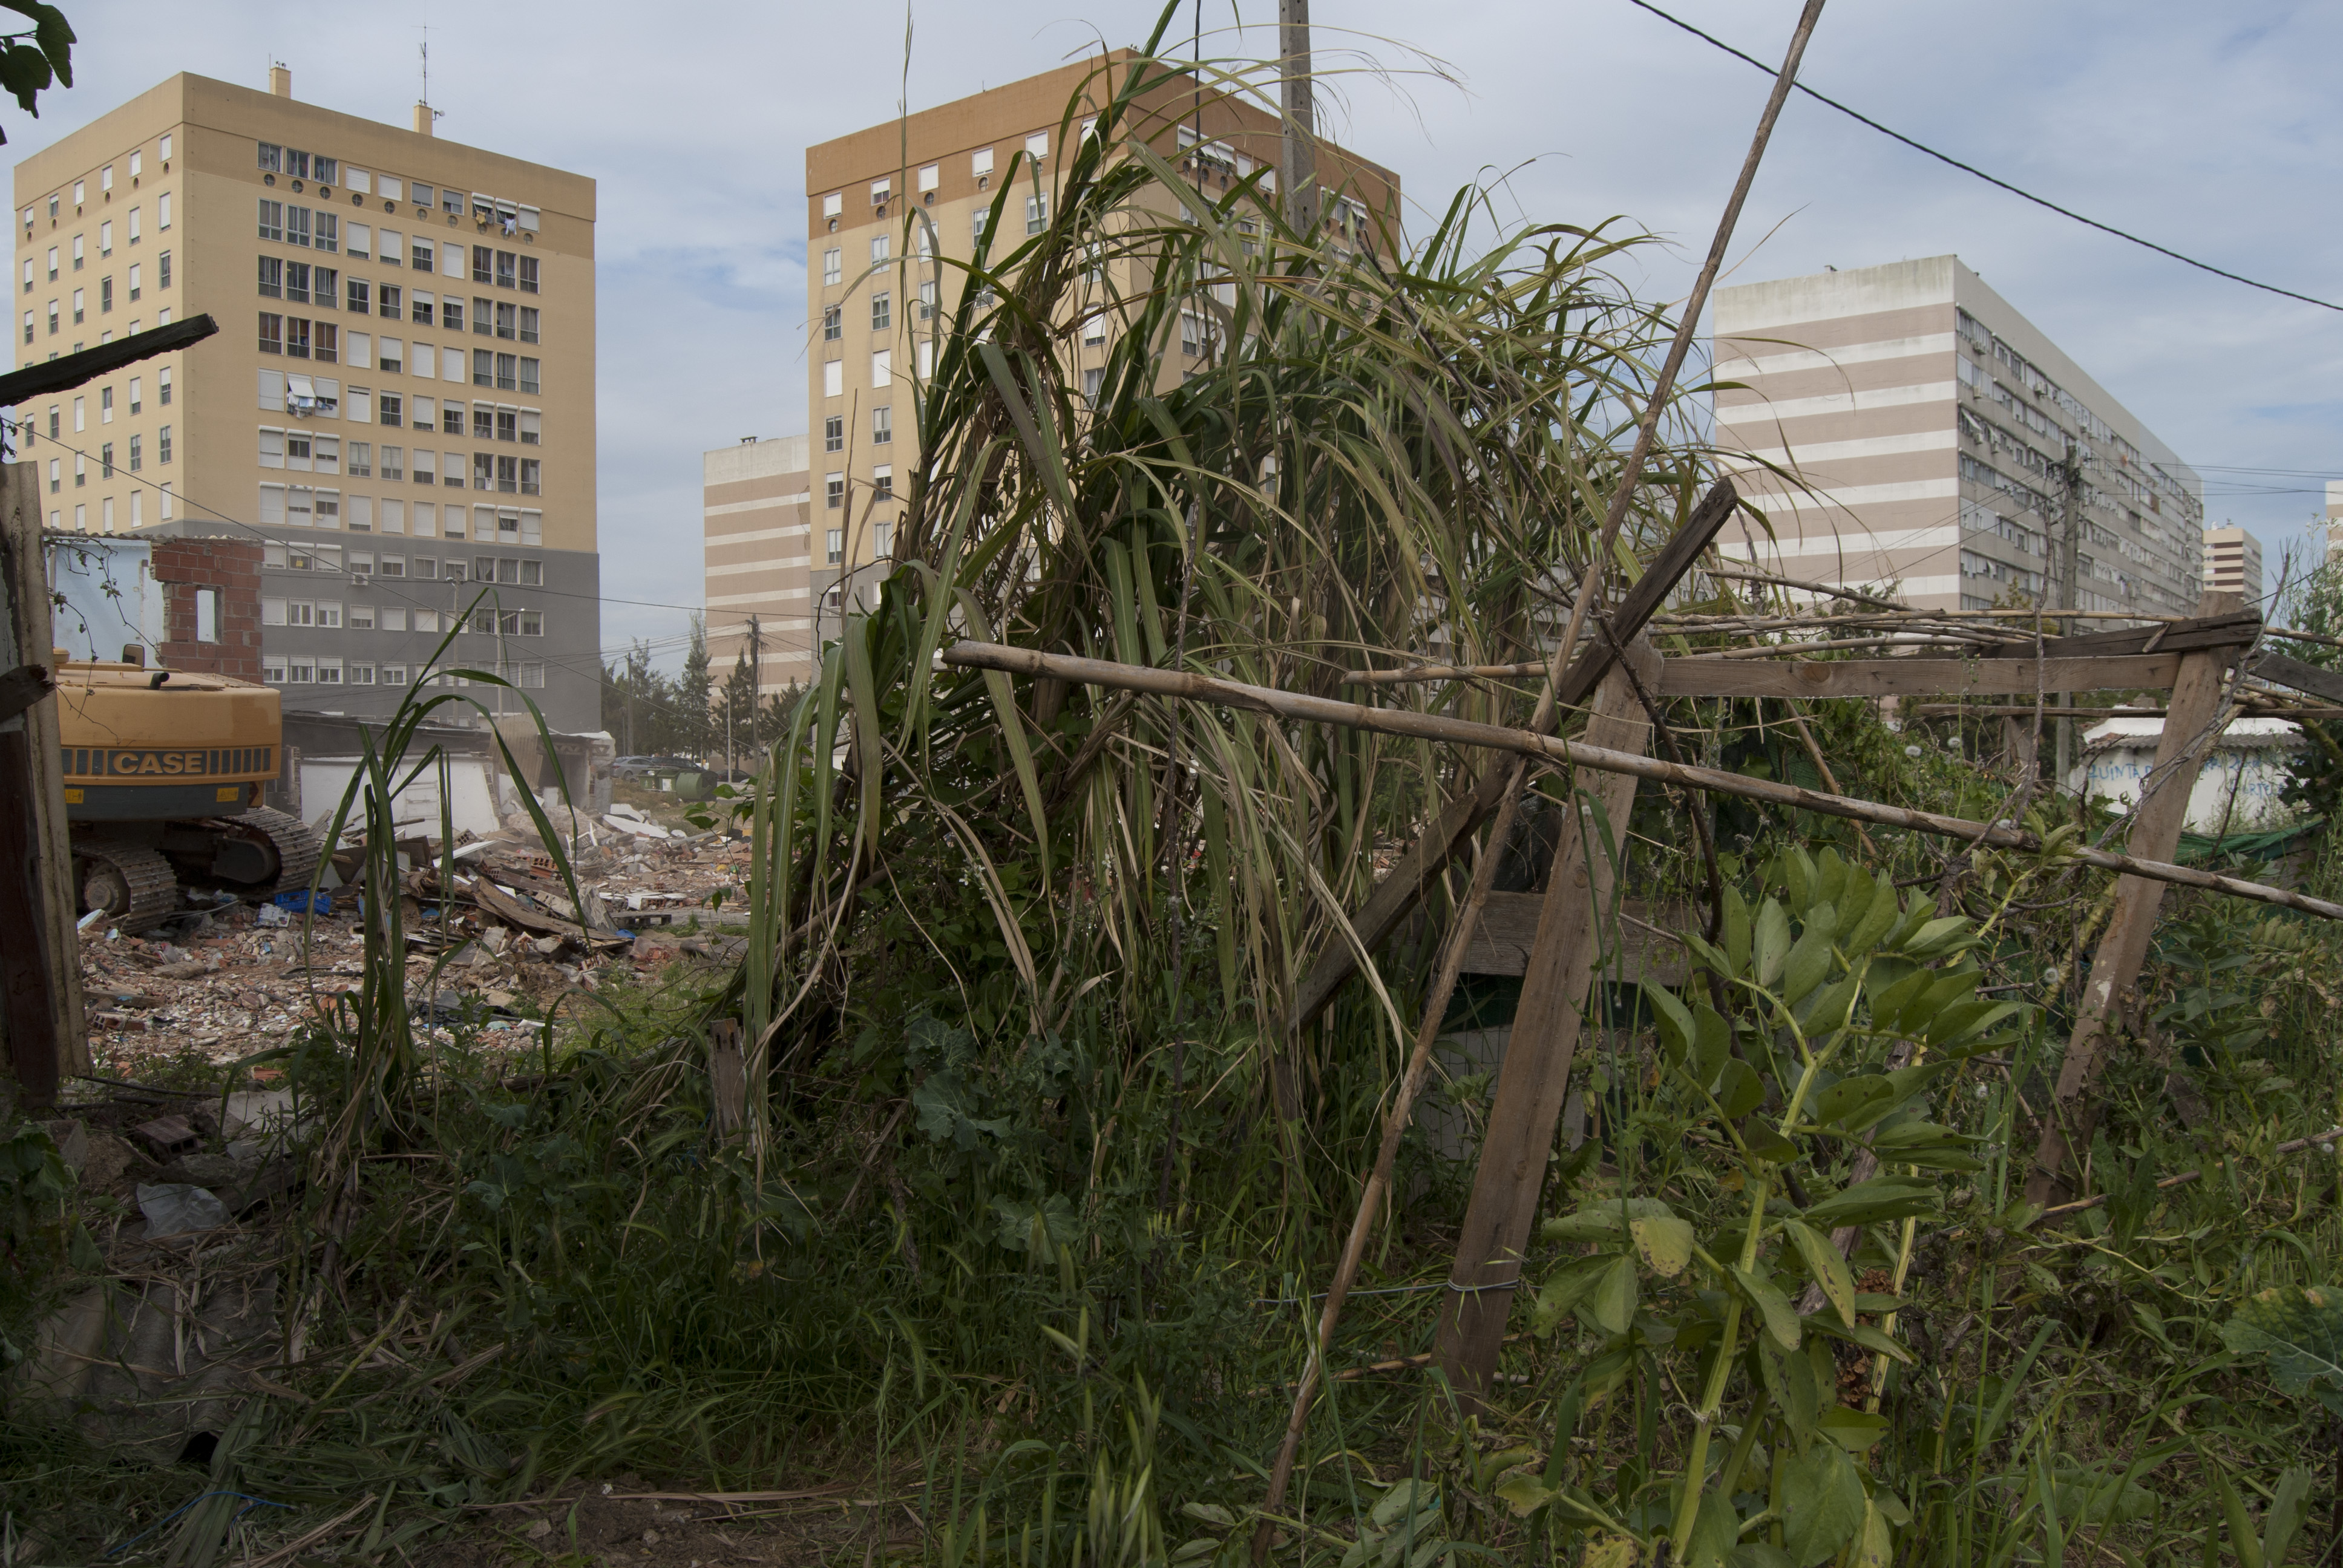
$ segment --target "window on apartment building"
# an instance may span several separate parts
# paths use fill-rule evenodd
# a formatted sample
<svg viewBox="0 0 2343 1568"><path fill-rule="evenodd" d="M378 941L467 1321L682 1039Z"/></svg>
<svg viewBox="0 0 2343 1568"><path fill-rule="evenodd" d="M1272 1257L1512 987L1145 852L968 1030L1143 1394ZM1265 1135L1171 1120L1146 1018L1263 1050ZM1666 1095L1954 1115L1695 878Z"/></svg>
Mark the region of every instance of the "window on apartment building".
<svg viewBox="0 0 2343 1568"><path fill-rule="evenodd" d="M430 327L436 324L436 297L431 292L413 288L407 293L410 318L414 324Z"/></svg>
<svg viewBox="0 0 2343 1568"><path fill-rule="evenodd" d="M60 302L54 298L47 302L47 331L49 336L56 336L60 329Z"/></svg>
<svg viewBox="0 0 2343 1568"><path fill-rule="evenodd" d="M48 281L56 281L59 274L59 247L52 246L47 248L46 277Z"/></svg>
<svg viewBox="0 0 2343 1568"><path fill-rule="evenodd" d="M373 447L369 442L353 441L348 444L346 470L351 477L370 477L372 473Z"/></svg>
<svg viewBox="0 0 2343 1568"><path fill-rule="evenodd" d="M311 343L311 323L307 319L287 317L285 325L285 343L284 351L288 357L309 357Z"/></svg>
<svg viewBox="0 0 2343 1568"><path fill-rule="evenodd" d="M309 282L311 268L307 264L295 262L286 264L284 270L285 297L293 302L307 303L309 299Z"/></svg>
<svg viewBox="0 0 2343 1568"><path fill-rule="evenodd" d="M823 366L823 396L830 397L841 397L843 392L842 377L843 367L842 361L832 359L825 362Z"/></svg>
<svg viewBox="0 0 2343 1568"><path fill-rule="evenodd" d="M77 288L73 291L71 298L72 315L72 323L77 326L84 324L85 317L85 289Z"/></svg>
<svg viewBox="0 0 2343 1568"><path fill-rule="evenodd" d="M267 354L282 354L284 349L284 317L280 313L258 313L257 351Z"/></svg>
<svg viewBox="0 0 2343 1568"><path fill-rule="evenodd" d="M492 336L494 331L492 302L485 297L474 297L472 300L472 329L475 335Z"/></svg>
<svg viewBox="0 0 2343 1568"><path fill-rule="evenodd" d="M821 280L825 286L834 286L840 284L842 277L842 253L839 248L831 247L823 251ZM49 275L52 280L55 277L55 253L54 248L51 253L52 263Z"/></svg>
<svg viewBox="0 0 2343 1568"><path fill-rule="evenodd" d="M166 424L160 427L157 433L157 460L159 464L167 465L173 461L173 427ZM171 516L167 490L163 505L165 518Z"/></svg>
<svg viewBox="0 0 2343 1568"><path fill-rule="evenodd" d="M542 445L542 414L540 410L525 408L518 411L518 441L524 445Z"/></svg>
<svg viewBox="0 0 2343 1568"><path fill-rule="evenodd" d="M74 399L74 407L73 428L77 435L86 428L85 413L86 397L77 397Z"/></svg>
<svg viewBox="0 0 2343 1568"><path fill-rule="evenodd" d="M28 311L23 315L23 340L25 345L34 343L35 327L35 317L34 312Z"/></svg>
<svg viewBox="0 0 2343 1568"><path fill-rule="evenodd" d="M110 480L115 475L114 443L109 441L101 444L101 479Z"/></svg>
<svg viewBox="0 0 2343 1568"><path fill-rule="evenodd" d="M891 443L891 406L880 406L871 409L871 445L884 445Z"/></svg>
<svg viewBox="0 0 2343 1568"><path fill-rule="evenodd" d="M85 264L85 236L77 234L71 237L72 270L82 270Z"/></svg>
<svg viewBox="0 0 2343 1568"><path fill-rule="evenodd" d="M518 288L518 253L500 251L496 252L496 286L507 288Z"/></svg>
<svg viewBox="0 0 2343 1568"><path fill-rule="evenodd" d="M840 528L830 528L826 531L826 564L835 565L842 563L843 554L844 530Z"/></svg>
<svg viewBox="0 0 2343 1568"><path fill-rule="evenodd" d="M402 285L384 284L377 290L377 314L381 318L396 321L404 317Z"/></svg>
<svg viewBox="0 0 2343 1568"><path fill-rule="evenodd" d="M826 476L825 489L825 503L828 509L839 509L843 508L845 492L845 476L841 473L831 473Z"/></svg>
<svg viewBox="0 0 2343 1568"><path fill-rule="evenodd" d="M114 307L114 281L111 276L101 278L100 286L100 308L101 314L110 313Z"/></svg>
<svg viewBox="0 0 2343 1568"><path fill-rule="evenodd" d="M455 296L442 296L440 301L439 325L443 330L460 333L464 330L465 311L462 300Z"/></svg>
<svg viewBox="0 0 2343 1568"><path fill-rule="evenodd" d="M111 424L114 419L115 402L114 388L109 386L100 389L100 407L101 424Z"/></svg>
<svg viewBox="0 0 2343 1568"><path fill-rule="evenodd" d="M822 337L824 341L836 341L842 338L842 306L825 306L822 314Z"/></svg>
<svg viewBox="0 0 2343 1568"><path fill-rule="evenodd" d="M518 286L521 292L539 294L539 258L532 256L523 256L518 258Z"/></svg>
<svg viewBox="0 0 2343 1568"><path fill-rule="evenodd" d="M473 350L472 380L476 386L491 387L494 383L494 352L487 349Z"/></svg>
<svg viewBox="0 0 2343 1568"><path fill-rule="evenodd" d="M874 498L882 501L894 499L890 465L875 466L872 471L872 485Z"/></svg>
<svg viewBox="0 0 2343 1568"><path fill-rule="evenodd" d="M891 297L889 291L877 291L870 297L870 326L873 332L890 330L891 324Z"/></svg>
<svg viewBox="0 0 2343 1568"><path fill-rule="evenodd" d="M491 283L493 276L493 252L490 246L474 245L470 249L470 277L473 282L483 284Z"/></svg>
<svg viewBox="0 0 2343 1568"><path fill-rule="evenodd" d="M871 238L870 242L870 259L874 264L883 264L890 258L890 236L883 234Z"/></svg>
<svg viewBox="0 0 2343 1568"><path fill-rule="evenodd" d="M938 286L935 279L923 280L918 285L919 319L923 323L932 320L936 314L938 300Z"/></svg>
<svg viewBox="0 0 2343 1568"><path fill-rule="evenodd" d="M519 357L518 361L518 385L516 389L522 393L534 395L541 392L539 359L532 357Z"/></svg>
<svg viewBox="0 0 2343 1568"><path fill-rule="evenodd" d="M429 273L435 270L436 250L433 242L419 236L415 236L410 242L408 258L410 269Z"/></svg>
<svg viewBox="0 0 2343 1568"><path fill-rule="evenodd" d="M311 213L309 209L296 206L287 205L284 213L284 242L291 246L308 247L311 243Z"/></svg>
<svg viewBox="0 0 2343 1568"><path fill-rule="evenodd" d="M102 258L109 256L113 254L113 224L110 219L100 223L99 254Z"/></svg>
<svg viewBox="0 0 2343 1568"><path fill-rule="evenodd" d="M495 337L508 340L516 340L518 336L518 307L513 304L498 303L496 307Z"/></svg>
<svg viewBox="0 0 2343 1568"><path fill-rule="evenodd" d="M131 472L140 472L143 468L143 437L137 433L128 437L128 467Z"/></svg>
<svg viewBox="0 0 2343 1568"><path fill-rule="evenodd" d="M143 410L143 377L133 377L128 382L127 412L135 417Z"/></svg>
<svg viewBox="0 0 2343 1568"><path fill-rule="evenodd" d="M337 215L320 209L314 214L315 229L314 243L317 249L328 253L339 253L339 220Z"/></svg>
<svg viewBox="0 0 2343 1568"><path fill-rule="evenodd" d="M883 390L888 389L891 383L891 351L883 350L873 353L870 357L871 386L873 389Z"/></svg>
<svg viewBox="0 0 2343 1568"><path fill-rule="evenodd" d="M511 408L500 408L497 410L495 436L498 440L508 442L518 442L519 436L519 410Z"/></svg>
<svg viewBox="0 0 2343 1568"><path fill-rule="evenodd" d="M493 439L495 410L492 405L482 403L473 405L471 432L476 439L485 440Z"/></svg>
<svg viewBox="0 0 2343 1568"><path fill-rule="evenodd" d="M824 420L824 451L829 452L838 452L843 449L843 419L841 416L827 416Z"/></svg>
<svg viewBox="0 0 2343 1568"><path fill-rule="evenodd" d="M518 309L518 340L525 343L535 344L539 342L539 311L537 307L523 307Z"/></svg>
<svg viewBox="0 0 2343 1568"><path fill-rule="evenodd" d="M132 302L137 302L142 297L142 264L132 264L128 269L127 276L127 297Z"/></svg>
<svg viewBox="0 0 2343 1568"><path fill-rule="evenodd" d="M1046 195L1028 196L1025 201L1025 232L1029 236L1041 234L1048 221L1048 198Z"/></svg>

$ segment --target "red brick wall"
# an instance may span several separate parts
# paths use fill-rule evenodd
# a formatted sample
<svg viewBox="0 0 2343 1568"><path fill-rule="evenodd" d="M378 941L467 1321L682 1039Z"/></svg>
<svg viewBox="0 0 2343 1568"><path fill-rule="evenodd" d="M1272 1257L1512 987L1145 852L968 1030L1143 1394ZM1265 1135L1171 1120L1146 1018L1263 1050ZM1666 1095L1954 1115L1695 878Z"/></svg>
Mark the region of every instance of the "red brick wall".
<svg viewBox="0 0 2343 1568"><path fill-rule="evenodd" d="M158 651L165 667L259 682L262 671L259 592L263 549L260 542L222 538L156 539L153 545L154 574L165 595L166 639ZM199 590L218 589L217 642L197 642Z"/></svg>

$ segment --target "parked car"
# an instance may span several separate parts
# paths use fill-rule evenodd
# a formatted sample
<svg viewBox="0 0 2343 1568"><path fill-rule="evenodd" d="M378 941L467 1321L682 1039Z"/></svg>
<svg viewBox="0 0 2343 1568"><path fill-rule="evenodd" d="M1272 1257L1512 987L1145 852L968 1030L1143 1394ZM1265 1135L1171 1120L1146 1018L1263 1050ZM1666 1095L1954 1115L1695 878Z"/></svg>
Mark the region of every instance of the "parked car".
<svg viewBox="0 0 2343 1568"><path fill-rule="evenodd" d="M679 757L653 755L619 758L613 763L613 777L626 779L639 779L667 774L702 771L702 763Z"/></svg>

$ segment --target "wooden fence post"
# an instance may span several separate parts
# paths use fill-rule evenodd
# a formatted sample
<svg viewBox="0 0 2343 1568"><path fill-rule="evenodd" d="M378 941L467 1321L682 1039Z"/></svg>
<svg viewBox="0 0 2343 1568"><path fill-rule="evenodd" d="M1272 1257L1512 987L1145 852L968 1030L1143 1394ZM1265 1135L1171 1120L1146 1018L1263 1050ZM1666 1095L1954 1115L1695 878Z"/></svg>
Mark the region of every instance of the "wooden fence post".
<svg viewBox="0 0 2343 1568"><path fill-rule="evenodd" d="M1636 783L1632 775L1578 775L1585 802L1565 818L1498 1081L1438 1330L1434 1361L1467 1409L1476 1408L1495 1367L1568 1083L1604 910L1610 902L1616 869L1600 842L1589 845L1588 834L1606 819L1614 848L1624 855ZM1584 738L1587 744L1641 753L1650 741L1650 722L1625 671L1614 668L1598 687ZM1640 638L1626 650L1629 666L1649 689L1660 662L1648 642Z"/></svg>
<svg viewBox="0 0 2343 1568"><path fill-rule="evenodd" d="M9 1065L25 1107L53 1103L63 1075L87 1070L71 857L58 757L58 705L52 696L0 722L0 978ZM50 669L52 632L36 465L18 462L0 470L0 671Z"/></svg>
<svg viewBox="0 0 2343 1568"><path fill-rule="evenodd" d="M2127 1007L2159 913L2164 883L2126 875L2118 879L2115 909L2097 948L2026 1186L2027 1201L2043 1207L2067 1198L2066 1170L2073 1149L2087 1145L2097 1119L2096 1081L2108 1052L2107 1030ZM2239 648L2214 648L2185 654L2172 690L2153 769L2135 813L2126 849L2134 857L2169 861L2177 849L2203 754L2212 743L2197 744L2220 715L2224 670ZM2205 618L2237 609L2243 601L2237 594L2207 592L2197 613Z"/></svg>

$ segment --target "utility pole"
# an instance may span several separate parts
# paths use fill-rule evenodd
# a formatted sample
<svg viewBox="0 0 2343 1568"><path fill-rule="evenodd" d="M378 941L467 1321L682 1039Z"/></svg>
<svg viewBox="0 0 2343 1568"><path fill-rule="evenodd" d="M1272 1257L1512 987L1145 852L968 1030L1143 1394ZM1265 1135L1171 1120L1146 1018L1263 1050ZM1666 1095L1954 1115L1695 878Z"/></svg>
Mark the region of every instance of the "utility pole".
<svg viewBox="0 0 2343 1568"><path fill-rule="evenodd" d="M1316 232L1320 208L1315 164L1314 117L1309 0L1279 0L1282 128L1281 179L1287 221L1297 233L1308 237Z"/></svg>
<svg viewBox="0 0 2343 1568"><path fill-rule="evenodd" d="M2057 577L2057 608L2072 611L2079 607L2079 537L2083 524L2080 447L2071 436L2066 440L2064 458L2055 467L2062 484ZM2073 719L2062 716L2056 722L2054 789L2065 789L2073 759ZM2078 624L2071 617L2060 618L2062 635L2073 636ZM2074 694L2062 691L2055 699L2062 709L2073 707Z"/></svg>
<svg viewBox="0 0 2343 1568"><path fill-rule="evenodd" d="M749 637L752 681L752 700L749 719L749 745L752 755L757 751L761 703L761 633L759 618L753 612L749 618Z"/></svg>

